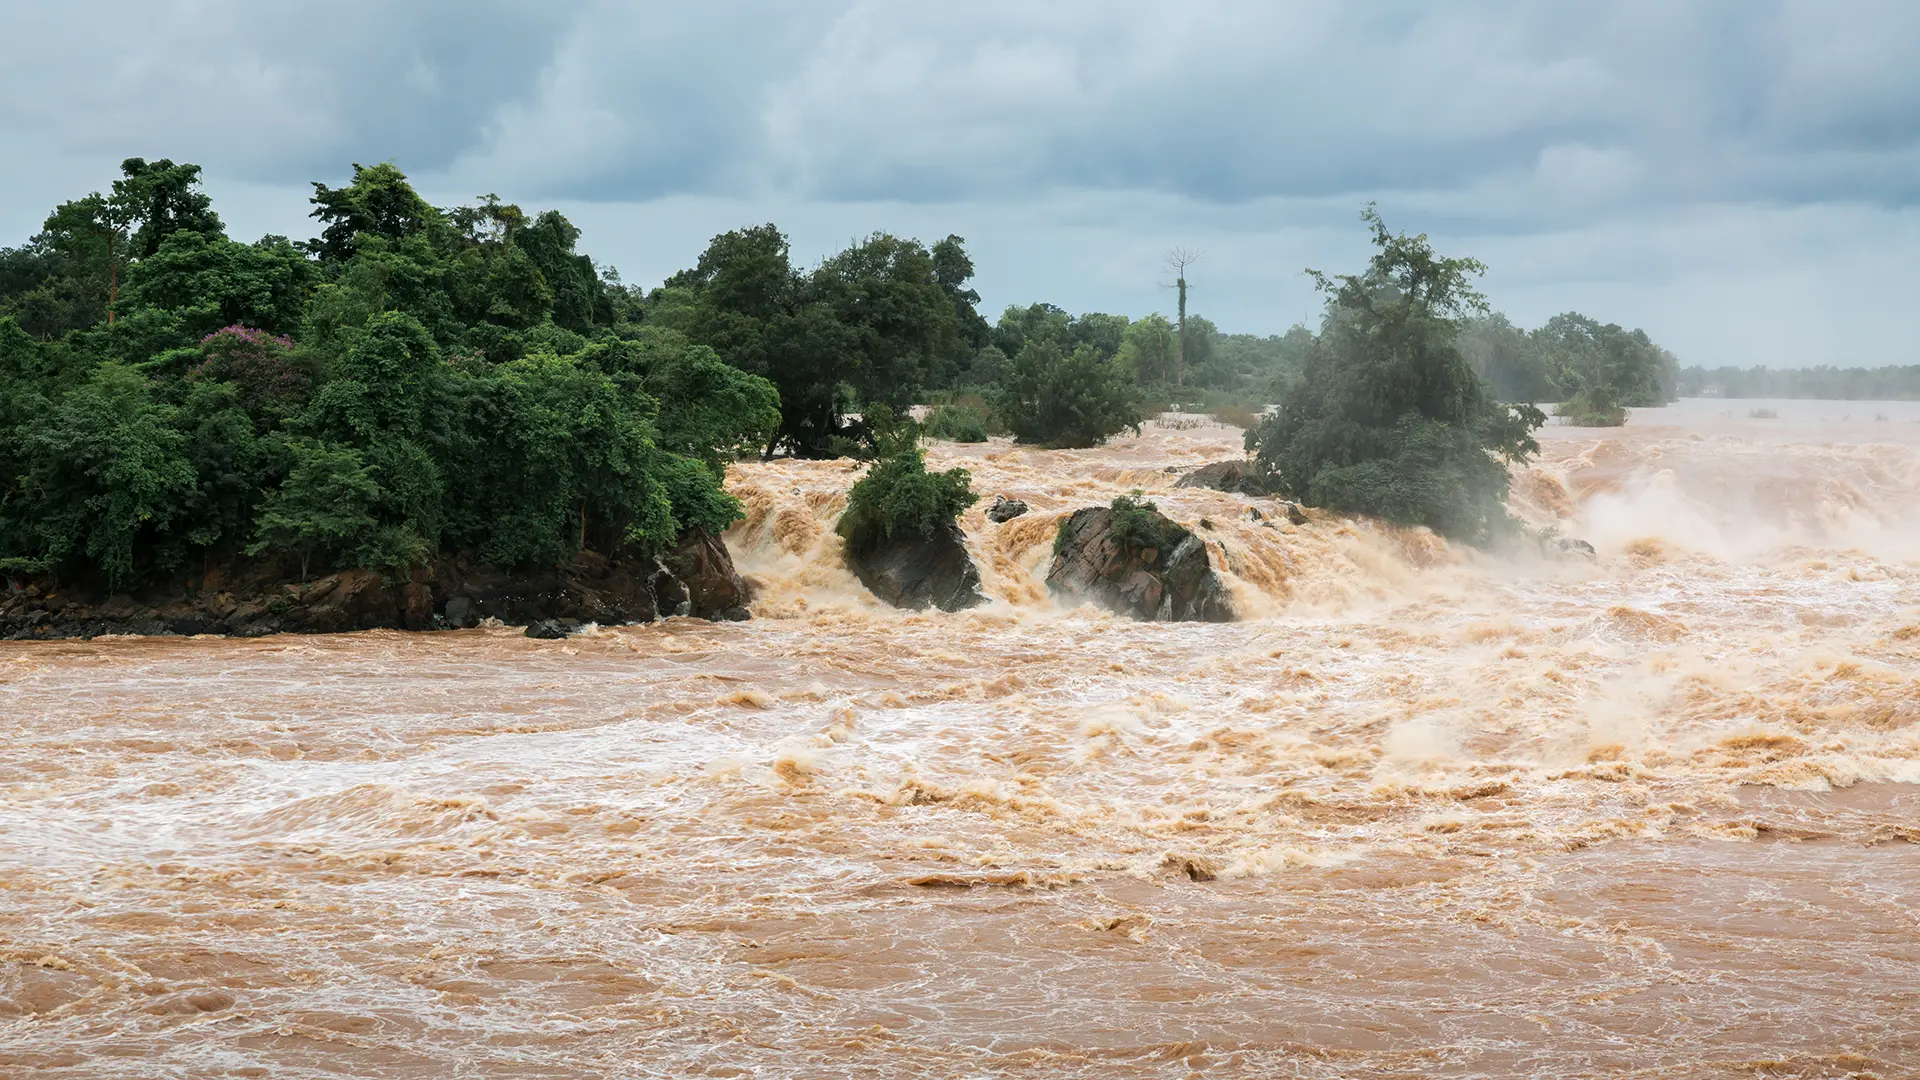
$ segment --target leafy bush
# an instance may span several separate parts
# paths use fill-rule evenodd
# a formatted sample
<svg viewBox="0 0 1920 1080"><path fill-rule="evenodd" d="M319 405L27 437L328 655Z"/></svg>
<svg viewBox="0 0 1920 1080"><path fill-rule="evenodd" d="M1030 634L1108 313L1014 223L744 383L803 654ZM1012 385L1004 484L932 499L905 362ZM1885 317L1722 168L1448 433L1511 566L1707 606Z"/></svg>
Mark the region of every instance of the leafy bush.
<svg viewBox="0 0 1920 1080"><path fill-rule="evenodd" d="M1522 463L1539 450L1531 434L1546 418L1531 405L1507 406L1494 402L1457 345L1462 315L1484 309L1484 299L1470 287L1470 279L1484 270L1476 260L1438 257L1423 236L1392 235L1370 206L1362 217L1371 226L1377 250L1364 273L1333 278L1312 271L1328 301L1323 332L1303 359L1302 377L1278 408L1245 437L1279 494L1334 510L1375 515L1399 524L1426 525L1448 537L1483 544L1514 529L1506 508L1509 464Z"/></svg>
<svg viewBox="0 0 1920 1080"><path fill-rule="evenodd" d="M942 472L930 472L925 468L924 453L917 446L899 450L875 464L851 490L847 507L836 527L839 534L855 544L865 544L903 532L930 536L955 519L980 496L970 490L970 473L961 467Z"/></svg>
<svg viewBox="0 0 1920 1080"><path fill-rule="evenodd" d="M994 408L1009 426L1017 442L1053 448L1083 448L1099 445L1123 430L1140 431L1140 393L1125 372L1086 345L1065 354L1050 341L1030 341L1019 351L995 397Z"/></svg>
<svg viewBox="0 0 1920 1080"><path fill-rule="evenodd" d="M1187 534L1185 530L1159 513L1156 503L1143 497L1137 488L1131 495L1116 496L1110 504L1111 518L1110 532L1124 551L1133 552L1152 549L1164 554L1180 543Z"/></svg>
<svg viewBox="0 0 1920 1080"><path fill-rule="evenodd" d="M1554 415L1566 418L1572 426L1589 427L1611 427L1624 425L1627 418L1626 409L1613 402L1610 395L1605 392L1595 392L1583 389L1568 400L1557 405L1554 410Z"/></svg>
<svg viewBox="0 0 1920 1080"><path fill-rule="evenodd" d="M924 425L924 430L930 437L965 443L982 443L988 440L986 420L980 411L946 403L935 408Z"/></svg>

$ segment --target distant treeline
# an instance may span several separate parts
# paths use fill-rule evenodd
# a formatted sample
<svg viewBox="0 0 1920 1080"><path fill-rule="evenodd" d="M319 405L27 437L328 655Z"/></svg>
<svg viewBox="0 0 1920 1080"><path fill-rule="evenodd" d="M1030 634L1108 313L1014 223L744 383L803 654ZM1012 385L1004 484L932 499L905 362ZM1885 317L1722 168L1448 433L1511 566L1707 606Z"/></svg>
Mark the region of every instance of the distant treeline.
<svg viewBox="0 0 1920 1080"><path fill-rule="evenodd" d="M1840 368L1825 366L1798 369L1689 367L1679 372L1678 385L1680 396L1699 397L1849 400L1920 400L1920 365L1867 368Z"/></svg>

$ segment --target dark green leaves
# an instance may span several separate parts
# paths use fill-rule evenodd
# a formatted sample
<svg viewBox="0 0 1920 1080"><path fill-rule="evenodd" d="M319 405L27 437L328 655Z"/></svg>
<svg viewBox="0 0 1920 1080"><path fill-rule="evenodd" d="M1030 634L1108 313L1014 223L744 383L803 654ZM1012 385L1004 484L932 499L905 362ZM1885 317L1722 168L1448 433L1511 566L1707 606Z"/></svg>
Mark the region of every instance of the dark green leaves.
<svg viewBox="0 0 1920 1080"><path fill-rule="evenodd" d="M1139 390L1127 373L1086 344L1065 355L1051 340L1028 341L1013 360L993 400L993 408L1019 441L1054 448L1091 447L1124 430L1139 431Z"/></svg>
<svg viewBox="0 0 1920 1080"><path fill-rule="evenodd" d="M892 536L901 531L929 535L954 520L979 497L970 490L970 475L964 468L930 473L925 467L924 453L916 445L902 448L873 465L849 493L848 507L836 527L840 535L858 544L879 535Z"/></svg>
<svg viewBox="0 0 1920 1080"><path fill-rule="evenodd" d="M1307 351L1297 380L1277 408L1247 434L1247 444L1284 494L1330 509L1374 515L1399 524L1424 525L1453 538L1482 544L1509 530L1507 465L1522 463L1538 449L1530 434L1544 419L1532 406L1508 407L1494 402L1457 345L1462 317L1485 306L1470 284L1479 262L1435 256L1425 238L1390 233L1370 206L1362 216L1373 229L1376 252L1364 274L1334 277L1313 273L1328 297L1322 333Z"/></svg>

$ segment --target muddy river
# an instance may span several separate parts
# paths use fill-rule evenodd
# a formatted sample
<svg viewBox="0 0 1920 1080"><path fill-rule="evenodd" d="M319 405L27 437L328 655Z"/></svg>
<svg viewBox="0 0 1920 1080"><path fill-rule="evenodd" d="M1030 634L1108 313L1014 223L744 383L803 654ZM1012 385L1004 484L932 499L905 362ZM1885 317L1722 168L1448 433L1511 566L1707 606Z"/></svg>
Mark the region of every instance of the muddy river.
<svg viewBox="0 0 1920 1080"><path fill-rule="evenodd" d="M760 593L751 623L664 622L543 643L501 626L449 633L0 643L0 1076L133 1078L1074 1077L1891 1077L1920 1075L1920 406L1687 401L1610 431L1553 428L1515 486L1516 511L1597 546L1594 562L1458 550L1429 536L1315 514L1305 526L1249 520L1246 497L1172 488L1179 470L1238 454L1237 429L1173 421L1091 452L936 444L931 460L971 468L977 491L1027 500L1032 514L993 526L977 506L962 519L992 604L957 616L884 610L844 570L831 524L856 473L843 461L741 466L729 481L750 512L727 541ZM1137 488L1206 538L1244 619L1230 625L1138 624L1049 602L1042 578L1059 516Z"/></svg>

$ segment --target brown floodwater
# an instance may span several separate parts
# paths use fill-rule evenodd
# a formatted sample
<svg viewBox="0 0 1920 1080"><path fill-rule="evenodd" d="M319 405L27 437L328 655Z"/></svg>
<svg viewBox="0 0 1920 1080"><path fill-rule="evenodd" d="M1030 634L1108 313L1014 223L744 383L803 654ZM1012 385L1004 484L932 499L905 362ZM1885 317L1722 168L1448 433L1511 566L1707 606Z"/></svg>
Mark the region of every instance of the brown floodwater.
<svg viewBox="0 0 1920 1080"><path fill-rule="evenodd" d="M1685 403L1611 431L1548 428L1541 460L1516 479L1516 509L1599 547L1595 562L1461 551L1429 536L1316 514L1305 527L1249 521L1242 496L1171 489L1178 470L1238 453L1237 430L1161 424L1092 452L939 444L931 458L972 468L977 491L1026 499L1035 512L1002 526L963 518L992 604L961 615L899 613L876 605L842 566L831 524L856 473L844 461L742 466L729 481L751 513L727 538L761 595L746 625L676 620L540 643L500 626L453 633L0 643L0 1076L133 1078L1070 1077L1920 1076L1920 407L1860 403ZM1137 488L1207 538L1245 619L1229 625L1147 625L1051 604L1042 580L1057 517Z"/></svg>

